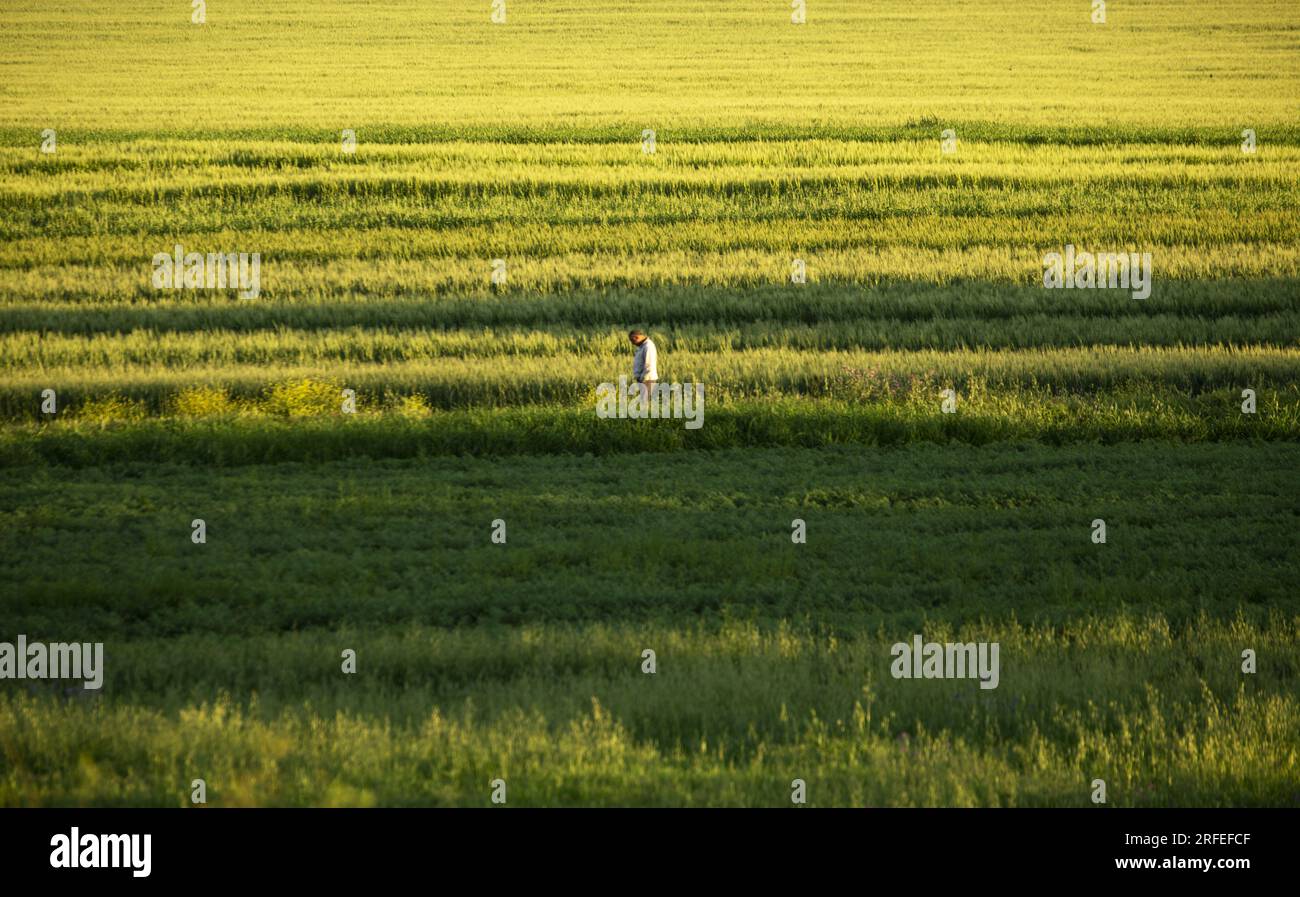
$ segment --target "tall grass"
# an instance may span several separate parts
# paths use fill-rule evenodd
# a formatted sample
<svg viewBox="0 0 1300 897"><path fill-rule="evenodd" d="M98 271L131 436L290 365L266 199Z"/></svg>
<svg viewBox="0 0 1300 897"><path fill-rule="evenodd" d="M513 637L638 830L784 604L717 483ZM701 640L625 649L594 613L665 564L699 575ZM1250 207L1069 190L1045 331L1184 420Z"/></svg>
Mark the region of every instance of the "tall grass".
<svg viewBox="0 0 1300 897"><path fill-rule="evenodd" d="M369 638L351 633L256 642L242 654L246 668L279 671L256 679L257 697L235 700L218 683L229 680L226 644L199 640L137 645L118 653L123 689L90 705L0 694L0 740L9 763L0 780L0 804L186 805L190 779L204 777L213 805L486 805L489 781L505 777L511 805L788 805L791 778L805 778L813 806L1087 805L1091 779L1106 778L1109 802L1116 806L1293 805L1300 799L1293 739L1300 717L1294 693L1276 673L1246 684L1237 671L1240 644L1257 645L1282 665L1296 664L1296 620L1273 620L1268 633L1249 623L1198 623L1176 632L1158 618L1091 619L1064 627L926 627L927 638L1000 641L1007 672L996 692L982 692L973 681L901 682L888 676L890 633L841 638L796 628L727 624L720 631L593 627L565 630L530 628L508 635L411 632ZM339 644L356 647L366 697L334 669ZM175 691L177 647L187 650L186 681L210 668L209 684ZM637 670L641 648L657 645L662 671L650 678Z"/></svg>
<svg viewBox="0 0 1300 897"><path fill-rule="evenodd" d="M1009 402L1004 411L1016 418L1015 407L1035 407L1062 395L1074 395L1073 404L1086 404L1092 395L1100 407L1115 404L1113 393L1125 391L1142 406L1171 404L1201 409L1209 416L1240 412L1240 393L1248 387L1268 394L1274 406L1271 425L1289 426L1295 405L1300 352L1294 349L1212 347L1195 349L1098 347L1083 349L988 350L892 352L768 349L710 352L673 352L660 364L663 380L704 384L707 396L716 401L810 397L859 402L890 395L937 407L939 392L950 387L976 400L985 389ZM0 415L10 420L40 420L57 424L61 417L42 412L42 390L56 389L66 416L75 416L78 404L116 394L140 402L154 414L166 413L179 393L194 385L219 386L248 403L281 383L323 379L356 390L367 407L381 407L398 397L418 393L439 409L583 403L594 416L596 386L630 374L630 357L612 354L619 337L606 333L600 351L581 355L545 354L451 357L381 363L331 363L327 353L299 365L263 365L208 359L206 364L173 369L158 353L144 365L111 360L104 366L27 369L0 386ZM1221 396L1207 403L1199 397L1215 391L1231 391L1237 401Z"/></svg>

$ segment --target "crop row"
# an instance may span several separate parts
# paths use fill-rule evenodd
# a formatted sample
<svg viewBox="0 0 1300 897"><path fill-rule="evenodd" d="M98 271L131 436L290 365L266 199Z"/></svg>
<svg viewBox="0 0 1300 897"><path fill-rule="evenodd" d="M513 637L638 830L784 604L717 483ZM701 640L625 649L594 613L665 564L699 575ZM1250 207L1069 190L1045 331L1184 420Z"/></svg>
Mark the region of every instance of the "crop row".
<svg viewBox="0 0 1300 897"><path fill-rule="evenodd" d="M608 331L630 325L650 325L656 338L670 345L678 334L763 324L774 334L829 325L888 336L918 325L961 322L974 330L1001 324L1009 341L1032 333L1049 345L1067 336L1104 342L1113 322L1132 322L1136 333L1150 333L1152 320L1168 325L1170 334L1198 335L1201 326L1225 325L1221 341L1229 343L1244 325L1251 341L1266 341L1272 327L1300 309L1300 280L1279 278L1227 279L1166 282L1140 303L1124 290L1047 291L1040 286L968 281L941 284L886 282L869 285L829 282L705 286L686 284L658 288L586 290L544 294L478 289L461 294L422 294L401 290L385 297L361 291L245 302L220 292L159 291L142 303L127 295L0 297L0 333L34 332L71 335L279 330L379 329L483 332L498 329L563 333L566 327L575 340L584 332L600 344Z"/></svg>
<svg viewBox="0 0 1300 897"><path fill-rule="evenodd" d="M338 327L316 330L282 329L254 331L214 330L174 333L139 330L121 334L67 335L29 331L0 335L0 363L30 372L95 368L137 369L161 366L193 369L224 365L264 365L376 364L452 358L506 358L549 357L565 363L571 357L628 360L627 328L616 326L580 331L568 326L494 330L450 330ZM957 350L975 348L1018 349L1091 346L1300 346L1300 310L1261 316L1233 315L1217 318L1170 315L1125 315L1103 318L1048 313L992 320L963 316L914 321L884 320L775 326L769 322L752 322L739 327L687 325L653 333L659 350L692 359L707 353L734 353L765 349L811 351Z"/></svg>

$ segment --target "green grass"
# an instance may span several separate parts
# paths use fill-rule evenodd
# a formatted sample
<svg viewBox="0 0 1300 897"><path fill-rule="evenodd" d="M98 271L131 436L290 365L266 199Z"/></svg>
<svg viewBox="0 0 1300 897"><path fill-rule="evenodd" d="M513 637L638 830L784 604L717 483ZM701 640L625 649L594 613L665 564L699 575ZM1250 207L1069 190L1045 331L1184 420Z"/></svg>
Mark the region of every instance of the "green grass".
<svg viewBox="0 0 1300 897"><path fill-rule="evenodd" d="M105 642L106 686L97 698L0 680L0 805L187 805L191 778L206 778L213 805L486 805L490 779L508 778L510 805L789 806L791 778L806 779L812 806L1089 805L1090 781L1102 777L1116 806L1297 806L1300 600L1296 599L1300 431L1300 10L1280 0L1210 6L1148 0L1109 4L1107 24L1091 24L1089 3L808 2L808 24L791 25L789 4L509 0L507 24L492 25L487 2L223 0L199 27L175 0L20 2L5 3L0 153L0 637ZM647 329L661 348L661 379L705 384L705 426L597 419L594 388L630 372L629 327ZM888 647L917 633L1001 643L1002 683L893 680ZM1043 256L1064 247L1152 255L1152 291L1042 289ZM260 254L260 293L152 288L152 257L184 249ZM344 648L359 652L356 676L339 671ZM658 651L659 673L640 673L643 649ZM790 542L793 519L808 522L808 544ZM495 519L508 521L508 544L490 542ZM357 414L341 413L342 389L356 390ZM207 521L208 543L189 540L194 518ZM1243 389L1257 392L1257 413L1241 413ZM1107 543L1091 542L1093 519L1107 521Z"/></svg>
<svg viewBox="0 0 1300 897"><path fill-rule="evenodd" d="M702 427L689 430L681 419L633 421L597 418L589 407L548 405L436 412L418 399L355 415L312 413L337 392L320 380L274 388L265 399L242 410L218 389L182 393L177 402L200 407L193 415L149 419L145 405L116 395L89 405L78 418L53 424L10 425L0 432L0 459L7 465L54 464L77 467L148 459L220 466L348 459L408 458L433 456L594 455L753 447L893 446L926 444L981 445L1020 440L1097 446L1156 440L1183 442L1297 442L1300 408L1293 389L1284 397L1266 390L1258 392L1260 416L1242 415L1236 393L1223 390L1192 399L1173 394L1154 396L1139 387L1084 397L1025 392L985 393L973 400L959 394L957 414L942 414L937 392L863 404L844 400L770 399L709 404L707 391Z"/></svg>
<svg viewBox="0 0 1300 897"><path fill-rule="evenodd" d="M1157 442L1108 447L1019 445L739 449L654 455L474 457L229 466L139 463L100 468L37 467L3 486L8 587L4 616L10 625L45 630L70 617L107 634L179 633L212 627L234 636L333 624L424 622L453 626L477 621L594 620L606 615L695 613L737 603L777 618L805 613L823 621L844 617L873 631L886 615L901 613L915 626L917 608L939 608L947 619L992 616L1113 612L1129 606L1175 618L1201 609L1230 616L1238 606L1296 607L1291 570L1300 478L1296 446L1285 443L1176 444ZM810 521L809 544L794 546L789 537L794 516ZM1088 527L1097 516L1109 521L1111 540L1093 546ZM488 527L494 518L507 519L510 542L493 546ZM190 520L208 520L210 544L190 543Z"/></svg>
<svg viewBox="0 0 1300 897"><path fill-rule="evenodd" d="M2 802L183 804L190 777L205 777L221 803L485 804L488 779L507 776L513 803L784 804L791 777L808 779L817 805L1086 804L1090 779L1106 777L1115 805L1295 803L1296 556L1290 549L1300 509L1294 447L1232 445L1069 448L750 450L601 459L542 457L487 463L473 459L210 469L182 465L46 471L3 490L8 586L4 617L31 638L54 638L75 617L85 638L106 641L110 676L101 699L64 705L4 683ZM903 683L888 677L889 645L913 634L1000 641L1003 667L999 689L983 692L972 682ZM207 520L208 544L189 541L191 516ZM1256 649L1261 672L1241 675L1239 653ZM359 652L355 678L338 670L343 648ZM491 520L507 520L507 545L489 542ZM1108 520L1108 544L1090 542L1095 516ZM659 673L640 673L643 648L656 649ZM808 544L789 541L793 518L808 522ZM628 519L654 519L650 533L627 525Z"/></svg>
<svg viewBox="0 0 1300 897"><path fill-rule="evenodd" d="M197 668L216 667L224 681L260 687L265 677L232 674L231 667L295 665L291 700L259 694L247 707L225 695L204 699L170 695L160 709L153 687L146 702L109 701L89 710L21 696L0 696L0 732L10 764L0 777L0 800L9 805L187 805L191 779L205 778L210 804L485 806L491 780L506 778L510 805L789 806L791 780L805 779L810 806L1087 806L1091 781L1104 777L1111 806L1296 806L1294 690L1274 675L1246 685L1233 675L1240 644L1253 644L1294 670L1296 622L1272 621L1266 634L1250 624L1199 625L1172 632L1161 622L1101 619L1058 632L980 629L970 637L995 638L1024 665L1018 679L990 696L968 682L929 682L922 693L901 699L884 678L889 639L841 639L732 623L717 631L585 626L445 636L418 629L362 641L346 633L313 641L294 637L253 644L232 658L227 645L175 639L153 650L186 649L190 661L168 672L192 679ZM335 662L341 645L355 646L365 671L345 684ZM640 651L658 645L661 669L652 677L639 673ZM372 696L364 710L352 709L361 688ZM474 679L449 683L448 668Z"/></svg>

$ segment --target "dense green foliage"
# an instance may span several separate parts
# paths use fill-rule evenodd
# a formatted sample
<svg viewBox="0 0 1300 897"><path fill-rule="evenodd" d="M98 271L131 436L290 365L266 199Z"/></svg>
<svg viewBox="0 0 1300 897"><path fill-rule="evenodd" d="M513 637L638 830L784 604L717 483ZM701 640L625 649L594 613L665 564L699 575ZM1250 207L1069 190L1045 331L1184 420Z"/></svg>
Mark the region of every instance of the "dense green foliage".
<svg viewBox="0 0 1300 897"><path fill-rule="evenodd" d="M73 472L55 467L0 492L5 518L6 586L18 586L3 616L32 639L61 637L70 618L108 645L109 678L102 697L65 706L8 682L0 697L8 771L0 782L4 802L184 803L190 777L205 775L219 803L483 803L487 780L507 775L513 803L782 804L793 776L808 779L812 804L1087 804L1087 781L1103 775L1117 805L1294 803L1298 610L1294 590L1300 479L1290 445L1068 447L744 450L627 457L313 464L229 469L141 465ZM1000 641L1003 680L992 692L971 681L903 683L888 677L889 645L913 634ZM1238 670L1243 645L1259 652L1260 674L1244 678ZM1108 544L1091 544L1088 524L1097 515L1110 523ZM208 523L208 544L189 541L193 514ZM790 544L790 521L806 520L809 544ZM487 540L495 518L508 520L507 545ZM342 649L357 650L357 676L340 673ZM659 655L654 677L639 672L645 647Z"/></svg>

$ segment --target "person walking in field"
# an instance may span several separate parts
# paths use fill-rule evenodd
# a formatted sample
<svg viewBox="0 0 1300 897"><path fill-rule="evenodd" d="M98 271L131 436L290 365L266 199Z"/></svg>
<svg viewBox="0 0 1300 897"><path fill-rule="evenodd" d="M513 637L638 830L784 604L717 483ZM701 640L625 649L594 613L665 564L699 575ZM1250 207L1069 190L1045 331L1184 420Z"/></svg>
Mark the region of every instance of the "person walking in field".
<svg viewBox="0 0 1300 897"><path fill-rule="evenodd" d="M657 367L657 350L653 341L642 331L638 329L629 331L629 340L636 349L634 358L633 373L636 381L642 385L642 400L647 402L654 393L658 378Z"/></svg>

